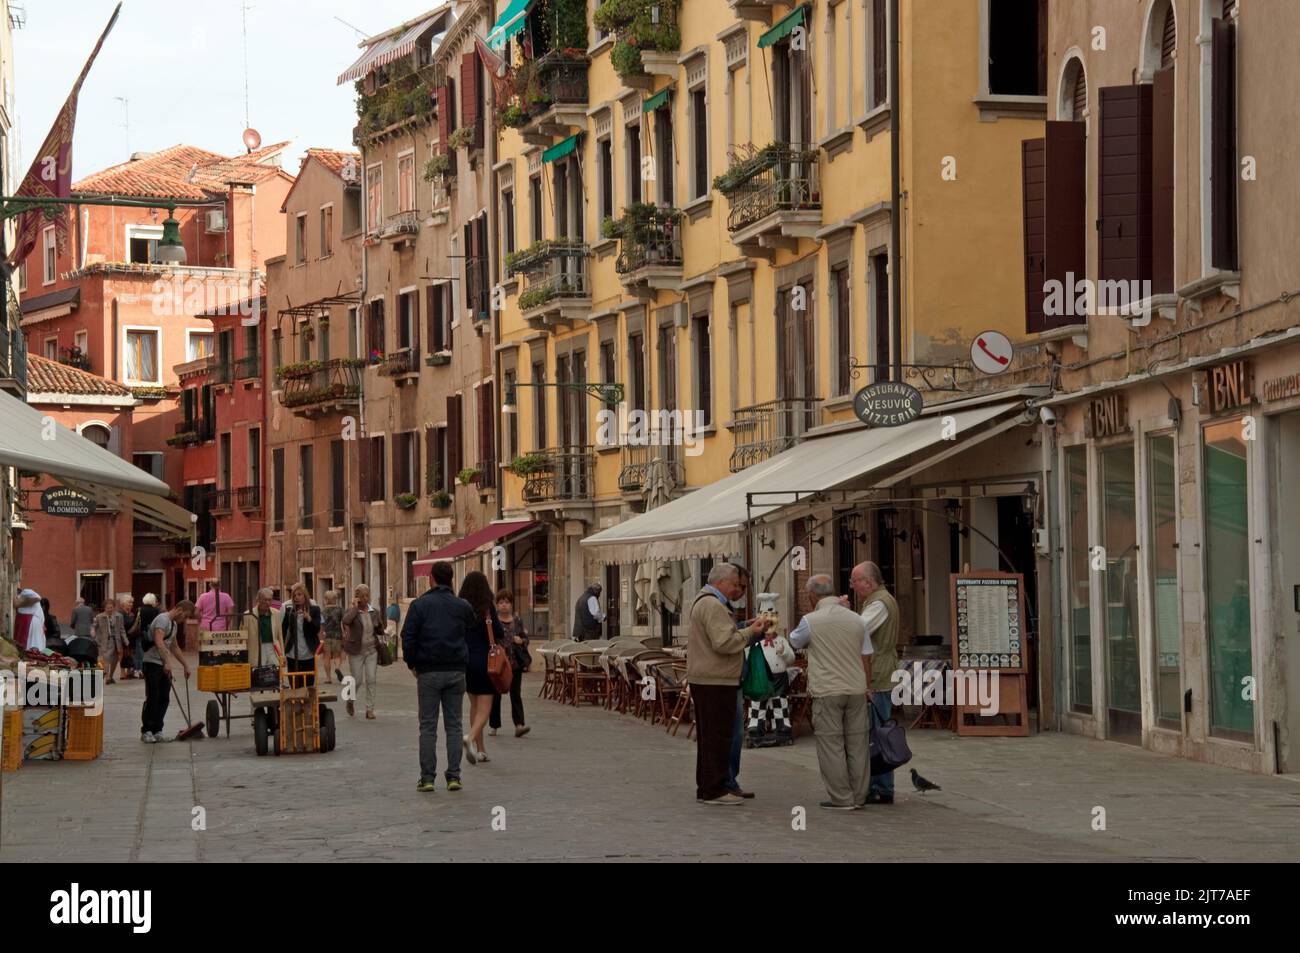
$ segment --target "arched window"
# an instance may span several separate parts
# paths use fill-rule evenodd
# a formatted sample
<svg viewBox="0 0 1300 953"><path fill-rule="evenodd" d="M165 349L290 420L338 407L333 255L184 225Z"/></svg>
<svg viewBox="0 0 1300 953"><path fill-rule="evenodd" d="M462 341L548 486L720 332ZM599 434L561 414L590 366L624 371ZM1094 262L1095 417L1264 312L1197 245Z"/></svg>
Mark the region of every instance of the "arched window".
<svg viewBox="0 0 1300 953"><path fill-rule="evenodd" d="M1064 120L1083 121L1088 104L1087 78L1082 60L1076 56L1071 56L1068 61L1062 74L1059 95L1058 118Z"/></svg>
<svg viewBox="0 0 1300 953"><path fill-rule="evenodd" d="M94 443L102 449L108 450L111 439L111 432L108 427L98 424L90 424L83 427L80 432L80 435Z"/></svg>
<svg viewBox="0 0 1300 953"><path fill-rule="evenodd" d="M1161 38L1160 68L1164 69L1172 65L1176 46L1176 25L1173 7L1170 3L1166 8L1163 24Z"/></svg>

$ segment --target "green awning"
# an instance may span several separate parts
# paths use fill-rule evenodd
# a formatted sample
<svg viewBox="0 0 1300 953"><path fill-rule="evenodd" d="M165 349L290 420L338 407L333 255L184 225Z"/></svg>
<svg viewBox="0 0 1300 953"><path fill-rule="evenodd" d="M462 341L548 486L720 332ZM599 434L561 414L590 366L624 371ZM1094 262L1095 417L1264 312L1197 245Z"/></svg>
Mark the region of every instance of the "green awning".
<svg viewBox="0 0 1300 953"><path fill-rule="evenodd" d="M796 27L806 26L806 20L807 4L798 7L758 38L758 49L766 48L771 46L790 35Z"/></svg>
<svg viewBox="0 0 1300 953"><path fill-rule="evenodd" d="M666 86L663 90L645 100L643 104L643 113L651 113L656 109L667 104L671 88Z"/></svg>
<svg viewBox="0 0 1300 953"><path fill-rule="evenodd" d="M525 24L525 15L532 0L511 0L510 4L502 14L488 34L486 40L489 47L499 51L514 36L522 30Z"/></svg>
<svg viewBox="0 0 1300 953"><path fill-rule="evenodd" d="M550 163L568 156L576 150L580 133L571 136L544 151L542 155L542 161L545 163Z"/></svg>

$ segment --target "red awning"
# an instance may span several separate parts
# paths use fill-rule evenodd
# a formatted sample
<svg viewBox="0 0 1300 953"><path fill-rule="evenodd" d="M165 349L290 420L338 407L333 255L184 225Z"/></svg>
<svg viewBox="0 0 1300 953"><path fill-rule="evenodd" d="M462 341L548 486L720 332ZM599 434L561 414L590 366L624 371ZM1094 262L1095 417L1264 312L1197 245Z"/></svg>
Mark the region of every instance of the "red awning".
<svg viewBox="0 0 1300 953"><path fill-rule="evenodd" d="M450 560L470 554L487 544L535 526L536 522L532 520L497 521L481 529L424 556L414 562L416 576L429 576L431 564L437 561Z"/></svg>

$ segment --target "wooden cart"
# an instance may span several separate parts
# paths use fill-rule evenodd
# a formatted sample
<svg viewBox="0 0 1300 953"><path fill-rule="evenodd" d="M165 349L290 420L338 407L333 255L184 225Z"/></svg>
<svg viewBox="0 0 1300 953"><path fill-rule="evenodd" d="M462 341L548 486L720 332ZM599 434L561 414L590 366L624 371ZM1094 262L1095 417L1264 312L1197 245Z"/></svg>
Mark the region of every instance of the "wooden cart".
<svg viewBox="0 0 1300 953"><path fill-rule="evenodd" d="M280 689L255 689L249 692L251 702L256 752L260 757L273 750L275 755L333 750L336 742L334 713L324 704L337 698L335 692L322 692L315 683L315 672L288 672L282 670Z"/></svg>

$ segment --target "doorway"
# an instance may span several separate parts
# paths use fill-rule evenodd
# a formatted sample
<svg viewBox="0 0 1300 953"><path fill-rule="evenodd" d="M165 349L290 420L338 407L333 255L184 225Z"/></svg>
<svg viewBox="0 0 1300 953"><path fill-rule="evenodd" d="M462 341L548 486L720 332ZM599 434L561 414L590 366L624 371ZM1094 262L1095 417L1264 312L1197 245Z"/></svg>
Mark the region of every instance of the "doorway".
<svg viewBox="0 0 1300 953"><path fill-rule="evenodd" d="M93 609L97 612L101 610L104 603L111 593L111 573L107 571L83 571L78 573L78 582L77 587L78 595Z"/></svg>
<svg viewBox="0 0 1300 953"><path fill-rule="evenodd" d="M1277 753L1278 770L1283 773L1300 773L1300 535L1292 529L1300 523L1300 497L1288 483L1288 478L1300 471L1300 411L1277 417L1269 470L1275 518L1271 520L1275 533L1272 550L1276 555L1274 574L1279 631L1284 633L1281 663L1285 674L1284 720L1281 729L1280 749Z"/></svg>
<svg viewBox="0 0 1300 953"><path fill-rule="evenodd" d="M1142 734L1140 673L1137 631L1137 556L1135 458L1133 445L1129 444L1100 450L1102 497L1101 529L1105 560L1105 575L1102 593L1103 615L1102 619L1103 657L1106 673L1107 734L1110 739L1140 745Z"/></svg>

